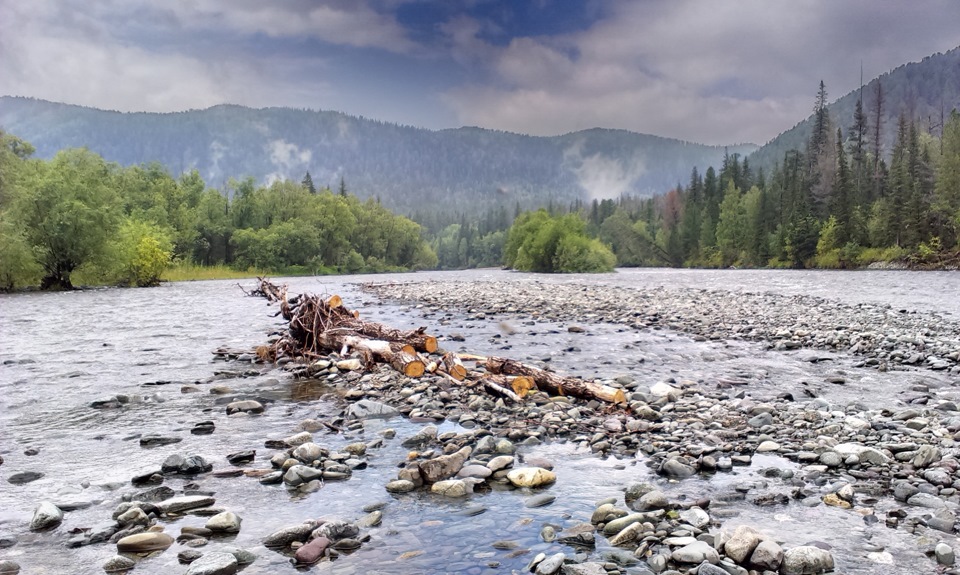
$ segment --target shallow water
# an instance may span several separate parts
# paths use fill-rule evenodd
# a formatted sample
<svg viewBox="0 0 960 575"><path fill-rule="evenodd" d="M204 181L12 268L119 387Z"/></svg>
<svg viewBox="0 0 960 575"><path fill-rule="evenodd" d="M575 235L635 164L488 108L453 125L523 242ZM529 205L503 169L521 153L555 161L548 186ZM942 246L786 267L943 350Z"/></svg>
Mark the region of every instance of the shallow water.
<svg viewBox="0 0 960 575"><path fill-rule="evenodd" d="M200 453L220 471L230 467L224 455L245 449L258 449L256 468L274 453L263 448L264 439L289 436L302 419L334 417L340 411L317 384L293 383L283 371L257 368L251 377L234 377L253 366L213 361L211 352L221 346L246 349L263 342L280 324L263 300L244 296L234 281L170 284L155 289L0 295L0 476L0 535L16 535L18 543L0 554L21 564L24 573L97 573L116 548L108 543L70 550L63 546L71 530L106 522L123 494L139 491L128 484L133 475L158 466L171 453ZM712 508L727 517L725 524L749 523L790 546L820 539L831 542L840 572L931 573L935 564L921 553L928 541L878 525L867 526L857 513L827 507L807 508L795 503L770 508L719 500L745 482L781 482L761 477L764 467L792 467L791 462L772 456L756 456L753 466L731 473L670 483L652 474L642 460L600 459L572 443L544 445L530 453L548 457L557 465L556 503L536 510L522 506L529 493L497 490L475 494L463 501L442 501L428 493L391 497L383 488L407 453L399 443L421 426L395 419L370 423L363 433L348 436L318 433L315 442L334 448L356 440L373 440L386 425L397 430L397 438L368 454L369 467L344 482L329 482L318 492L294 498L281 486L264 486L250 478L201 478L200 490L215 492L217 503L244 518L242 532L226 540L217 539L201 551L213 550L225 541L255 550L260 558L243 573L294 573L286 557L258 546L271 531L314 517L359 518L365 505L385 501L383 526L369 530L372 540L356 552L315 570L336 573L495 573L522 568L537 551L574 553L571 548L538 540L543 523L565 526L588 520L596 500L619 495L628 484L644 480L658 484L672 499L720 496ZM631 270L599 276L539 276L492 270L289 280L290 292L337 293L363 316L399 327L427 326L441 335L462 334L461 349L550 362L556 369L592 378L627 374L650 384L667 377L708 381L731 376L750 378L749 394L761 400L785 391L809 390L841 405L853 401L894 408L908 384L926 381L954 385L933 372L880 372L853 368L851 358L836 354L828 362L807 362L802 351L779 354L745 342L698 342L666 330L634 331L615 326L591 326L586 334L570 334L563 325L525 323L522 317L477 322L458 314L431 314L379 301L359 291L357 282L441 279L598 283L643 287L687 287L813 295L852 303L869 302L960 318L960 275L954 273ZM263 416L228 417L207 384L198 385L199 393L180 393L183 386L207 379L223 371L216 384L230 386L234 394L271 400ZM37 501L88 501L92 507L68 513L62 525L49 533L29 534L26 529ZM176 562L177 545L158 556L140 561L135 573L176 573L186 570ZM148 432L180 436L183 442L146 450L136 440ZM136 397L121 409L94 410L90 401L120 393ZM8 484L6 478L18 471L41 471L45 477L22 486ZM867 544L891 552L894 564L882 566L867 556ZM215 434L195 437L188 429L203 419L216 422ZM182 525L202 525L206 519L189 515L166 526L174 536ZM824 378L842 368L848 384L832 387ZM457 511L478 504L489 509L476 517L457 516ZM528 554L491 547L501 540L513 541ZM181 490L189 481L169 478L164 484ZM601 541L595 557L609 552ZM891 503L880 500L877 513Z"/></svg>

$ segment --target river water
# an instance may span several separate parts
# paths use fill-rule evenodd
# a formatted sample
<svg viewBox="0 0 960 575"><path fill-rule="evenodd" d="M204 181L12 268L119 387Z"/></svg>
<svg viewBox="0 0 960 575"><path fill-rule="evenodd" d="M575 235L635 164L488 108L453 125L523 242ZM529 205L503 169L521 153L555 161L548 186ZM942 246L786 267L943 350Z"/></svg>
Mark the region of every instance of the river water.
<svg viewBox="0 0 960 575"><path fill-rule="evenodd" d="M318 383L294 383L283 370L213 361L217 347L252 348L281 325L263 299L246 297L233 280L168 284L154 289L108 289L61 293L27 293L0 296L0 510L0 537L17 543L0 551L0 558L17 561L26 573L102 573L101 565L116 552L110 543L69 549L63 545L73 531L104 523L123 496L135 492L129 478L159 465L171 453L199 453L220 470L229 468L225 454L257 448L260 468L273 451L263 449L264 439L290 436L304 418L329 419L340 412ZM399 438L368 454L369 467L307 496L293 496L282 487L261 485L252 478L169 479L166 486L214 492L218 505L236 512L245 521L239 535L215 540L201 552L228 543L254 550L260 558L243 573L294 573L288 558L260 546L261 538L278 529L315 517L359 519L366 505L384 503L384 520L359 551L313 569L335 573L497 573L522 568L536 552L574 551L537 538L544 523L565 526L588 520L596 501L619 494L637 480L657 483L672 499L714 497L728 525L749 524L790 546L828 539L842 573L932 573L935 564L921 553L928 540L878 525L867 525L857 513L828 507L757 507L741 501L724 502L722 495L750 482L767 482L764 468L796 466L775 456L757 456L751 468L670 484L654 476L641 460L600 459L571 444L545 444L530 453L550 458L557 466L556 503L536 510L523 507L529 492L494 490L459 501L442 501L428 494L388 495L383 488L406 455L399 441L422 426L396 418L372 423L354 435L318 434L316 442L332 448L373 439L386 427L395 429ZM449 325L435 329L436 315L378 300L358 289L362 281L503 280L505 298L511 282L581 282L642 287L693 288L811 295L853 303L869 302L960 319L960 273L854 272L627 270L596 276L538 276L493 270L409 274L288 279L291 293L338 294L364 317L406 329L426 325L443 335L455 332L465 337L461 347L483 353L500 344L498 326L455 315ZM694 379L764 371L766 385L750 391L759 399L790 389L839 366L856 375L852 359L838 355L831 368L745 342L698 342L668 331L625 332L612 326L590 326L590 346L573 347L567 331L546 325L535 338L511 337L509 354L517 359L550 358L556 368L576 375L610 377L626 373L650 382L679 375ZM902 375L863 371L828 400L895 402ZM76 505L59 528L38 534L27 531L35 505L43 500ZM212 385L228 386L228 397L255 397L269 403L262 416L226 417L222 397L208 392ZM165 553L139 561L135 573L181 573L176 544ZM179 444L141 449L138 437L152 433L183 438ZM131 395L131 402L118 409L93 409L90 402L118 394ZM206 519L189 515L165 525L173 536L185 525L202 526ZM21 471L43 472L43 478L21 486L5 480ZM191 426L212 419L217 431L207 436L191 435ZM626 344L638 351L607 361L608 352ZM481 504L487 512L469 517L456 512ZM491 546L505 539L527 554ZM617 553L600 543L596 557ZM942 379L949 376L924 373L910 377ZM879 500L877 512L893 503Z"/></svg>

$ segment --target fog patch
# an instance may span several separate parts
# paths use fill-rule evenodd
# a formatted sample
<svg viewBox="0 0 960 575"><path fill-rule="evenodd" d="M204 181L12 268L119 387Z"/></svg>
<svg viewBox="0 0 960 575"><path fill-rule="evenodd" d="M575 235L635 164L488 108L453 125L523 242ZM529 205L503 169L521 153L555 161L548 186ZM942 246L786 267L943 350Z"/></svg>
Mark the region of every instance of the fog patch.
<svg viewBox="0 0 960 575"><path fill-rule="evenodd" d="M305 172L312 157L312 151L308 149L301 149L295 144L289 143L282 139L269 141L266 147L275 171L268 174L265 179L267 185L285 178L299 180L296 176L299 171Z"/></svg>
<svg viewBox="0 0 960 575"><path fill-rule="evenodd" d="M647 171L643 155L634 153L631 158L621 159L606 156L600 152L584 156L583 151L583 140L565 149L563 156L563 166L574 174L580 186L591 200L617 199L634 190L635 183Z"/></svg>

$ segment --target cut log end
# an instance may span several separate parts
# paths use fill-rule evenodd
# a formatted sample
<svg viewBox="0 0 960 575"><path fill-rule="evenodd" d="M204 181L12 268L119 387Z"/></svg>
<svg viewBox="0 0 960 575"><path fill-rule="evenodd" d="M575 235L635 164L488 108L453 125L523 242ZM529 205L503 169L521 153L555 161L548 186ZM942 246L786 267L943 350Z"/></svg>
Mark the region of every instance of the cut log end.
<svg viewBox="0 0 960 575"><path fill-rule="evenodd" d="M439 348L438 342L436 337L427 335L424 340L423 344L424 350L428 353L435 353Z"/></svg>
<svg viewBox="0 0 960 575"><path fill-rule="evenodd" d="M338 295L332 295L326 302L328 307L332 309L338 308L338 307L342 306L342 298Z"/></svg>
<svg viewBox="0 0 960 575"><path fill-rule="evenodd" d="M517 376L511 382L511 387L516 395L522 398L526 396L529 392L538 390L532 378L525 376Z"/></svg>

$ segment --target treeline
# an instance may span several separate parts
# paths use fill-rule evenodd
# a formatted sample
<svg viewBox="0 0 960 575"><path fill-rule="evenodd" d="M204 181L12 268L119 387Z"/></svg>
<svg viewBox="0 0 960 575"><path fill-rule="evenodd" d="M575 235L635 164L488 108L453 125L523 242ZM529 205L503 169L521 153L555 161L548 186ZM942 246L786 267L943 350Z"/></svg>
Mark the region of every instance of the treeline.
<svg viewBox="0 0 960 575"><path fill-rule="evenodd" d="M207 187L195 169L175 179L159 164L122 168L83 148L60 151L49 161L32 159L33 147L19 138L0 132L0 290L36 285L42 288L70 288L78 277L85 283L121 285L153 285L170 263L222 265L280 273L380 272L436 267L437 256L421 236L421 226L404 217L395 215L372 199L362 203L342 186L338 193L315 189L308 176L303 182L278 181L269 186L256 186L253 180L231 181L224 192Z"/></svg>
<svg viewBox="0 0 960 575"><path fill-rule="evenodd" d="M882 128L884 97L880 83L868 108L859 99L853 117L839 127L826 108L826 88L821 84L814 111L814 129L803 150L789 150L768 175L737 154L726 154L719 171L711 167L703 174L694 169L686 186L678 185L668 193L648 199L624 198L600 202L580 211L588 219L590 231L613 248L620 266L654 265L716 267L788 267L855 268L879 261L907 260L917 264L937 264L960 244L960 115L955 109L944 121L939 138L919 128L919 123L901 113L895 143L889 153L883 149Z"/></svg>

